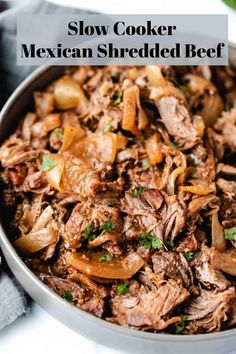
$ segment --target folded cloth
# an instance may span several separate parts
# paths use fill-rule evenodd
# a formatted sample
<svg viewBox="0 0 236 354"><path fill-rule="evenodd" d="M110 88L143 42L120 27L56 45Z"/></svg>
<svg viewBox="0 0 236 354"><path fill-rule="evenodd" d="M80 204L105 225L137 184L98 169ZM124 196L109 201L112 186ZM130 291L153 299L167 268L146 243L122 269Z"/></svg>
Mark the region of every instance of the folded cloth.
<svg viewBox="0 0 236 354"><path fill-rule="evenodd" d="M47 14L53 13L64 14L70 14L74 13L79 14L91 13L91 12L78 9L69 8L60 6L44 1L35 0L33 1L26 0L19 5L19 1L12 0L8 2L4 1L0 1L0 85L0 108L9 96L9 95L29 73L33 71L36 67L24 66L17 67L16 62L16 16L22 13ZM14 321L19 316L25 313L29 307L25 293L17 282L13 277L10 272L4 272L0 263L0 329Z"/></svg>

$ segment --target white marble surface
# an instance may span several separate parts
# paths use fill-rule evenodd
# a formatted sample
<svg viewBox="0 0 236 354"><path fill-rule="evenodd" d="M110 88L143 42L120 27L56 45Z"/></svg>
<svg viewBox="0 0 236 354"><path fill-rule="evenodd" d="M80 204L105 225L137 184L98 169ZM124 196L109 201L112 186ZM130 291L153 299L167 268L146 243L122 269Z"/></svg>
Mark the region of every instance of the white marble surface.
<svg viewBox="0 0 236 354"><path fill-rule="evenodd" d="M55 354L75 353L84 354L122 354L122 353L96 344L80 336L61 324L43 310L37 304L33 303L31 311L26 315L21 317L17 321L0 332L0 354ZM181 13L229 13L229 36L230 40L236 42L236 12L232 11L219 0L199 0L195 1L187 0L147 0L143 1L125 0L49 0L52 2L85 8L94 9L108 13L164 13L168 14Z"/></svg>

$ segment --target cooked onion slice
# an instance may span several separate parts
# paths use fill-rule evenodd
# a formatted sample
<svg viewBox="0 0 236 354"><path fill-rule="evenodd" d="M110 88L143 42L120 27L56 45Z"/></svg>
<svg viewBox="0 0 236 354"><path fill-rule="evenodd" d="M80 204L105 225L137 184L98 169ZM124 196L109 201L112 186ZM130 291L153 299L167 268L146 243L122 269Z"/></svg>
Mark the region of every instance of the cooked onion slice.
<svg viewBox="0 0 236 354"><path fill-rule="evenodd" d="M87 114L89 109L89 102L83 91L78 83L72 77L68 76L63 76L62 78L56 81L54 89L55 102L56 108L64 110L74 108L78 106L83 115Z"/></svg>
<svg viewBox="0 0 236 354"><path fill-rule="evenodd" d="M44 228L44 229L28 233L28 234L22 236L14 242L14 246L20 251L23 253L30 254L34 253L43 249L49 245L57 241L57 235L56 231L52 228Z"/></svg>
<svg viewBox="0 0 236 354"><path fill-rule="evenodd" d="M163 154L161 150L161 145L159 136L155 133L150 137L145 142L147 154L151 165L154 165L162 162L163 160Z"/></svg>
<svg viewBox="0 0 236 354"><path fill-rule="evenodd" d="M30 140L31 136L31 130L34 123L36 119L36 114L34 113L29 113L31 112L27 113L24 119L22 129L22 137L27 140Z"/></svg>
<svg viewBox="0 0 236 354"><path fill-rule="evenodd" d="M72 146L80 140L85 134L84 130L78 125L79 126L66 126L64 129L64 133L63 142L62 146L60 150L62 152L66 151Z"/></svg>
<svg viewBox="0 0 236 354"><path fill-rule="evenodd" d="M141 257L134 253L129 254L128 256L122 259L113 257L111 261L107 262L101 262L100 259L104 254L104 252L82 254L76 253L66 252L65 258L67 265L75 268L83 273L85 273L88 275L97 277L113 279L129 279L145 264Z"/></svg>
<svg viewBox="0 0 236 354"><path fill-rule="evenodd" d="M181 186L178 188L182 191L189 192L198 195L206 195L216 191L216 187L214 182L212 182L207 185L199 183L198 185L186 186Z"/></svg>
<svg viewBox="0 0 236 354"><path fill-rule="evenodd" d="M226 247L226 240L224 236L224 231L223 227L220 223L218 217L218 212L217 212L212 215L212 246L216 248L218 251L223 252L225 251Z"/></svg>
<svg viewBox="0 0 236 354"><path fill-rule="evenodd" d="M122 129L130 131L134 134L138 134L138 129L136 125L136 117L137 99L137 95L139 95L139 91L138 87L135 85L124 90L123 96L124 106L122 124Z"/></svg>
<svg viewBox="0 0 236 354"><path fill-rule="evenodd" d="M55 164L53 168L47 171L46 172L46 177L48 182L52 187L61 192L65 192L61 185L61 181L64 169L65 164L65 160L63 155L59 154L49 154L49 157L53 160L54 164Z"/></svg>

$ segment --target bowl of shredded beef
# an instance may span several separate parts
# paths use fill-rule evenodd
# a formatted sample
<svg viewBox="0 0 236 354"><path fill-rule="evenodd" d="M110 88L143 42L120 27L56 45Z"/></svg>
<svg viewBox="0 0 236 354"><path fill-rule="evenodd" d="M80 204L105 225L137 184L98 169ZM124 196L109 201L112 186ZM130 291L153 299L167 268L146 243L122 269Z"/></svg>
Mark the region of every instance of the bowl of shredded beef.
<svg viewBox="0 0 236 354"><path fill-rule="evenodd" d="M176 353L184 345L189 350L194 342L204 352L206 338L209 346L216 340L218 351L235 332L236 314L236 72L233 67L174 67L168 66L124 67L115 66L97 67L82 66L73 68L55 67L39 69L19 87L2 112L0 157L1 233L3 251L13 272L31 296L57 318L79 332L110 346L136 351L143 342L150 353L157 342L161 345L176 346Z"/></svg>

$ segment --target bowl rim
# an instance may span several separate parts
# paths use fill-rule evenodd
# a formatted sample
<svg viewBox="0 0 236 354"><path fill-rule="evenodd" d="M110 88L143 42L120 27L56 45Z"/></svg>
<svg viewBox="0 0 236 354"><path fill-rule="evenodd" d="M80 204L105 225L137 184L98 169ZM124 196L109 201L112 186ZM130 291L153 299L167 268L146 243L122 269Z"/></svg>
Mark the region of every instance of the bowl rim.
<svg viewBox="0 0 236 354"><path fill-rule="evenodd" d="M41 289L44 294L60 304L60 306L67 308L68 311L75 311L81 321L84 319L92 324L102 327L108 330L125 336L156 342L160 341L163 342L180 342L178 343L200 341L202 342L221 339L230 337L236 334L236 328L228 329L223 331L210 333L198 334L180 335L160 333L147 332L130 328L109 322L104 319L101 319L87 312L82 310L67 302L58 295L39 279L34 274L26 265L20 257L11 243L4 229L2 220L0 220L0 247L2 244L15 264L17 264L18 269L22 271L33 284L35 286ZM41 76L47 71L58 66L52 66L44 65L36 69L23 80L10 96L2 109L0 113L0 125L7 116L7 114L13 104L33 81ZM232 46L236 49L236 43Z"/></svg>

